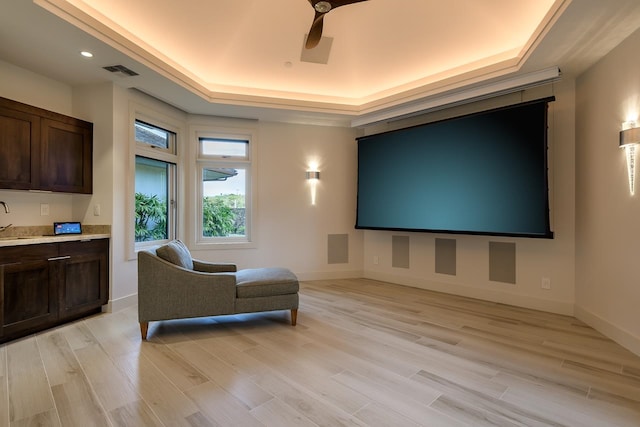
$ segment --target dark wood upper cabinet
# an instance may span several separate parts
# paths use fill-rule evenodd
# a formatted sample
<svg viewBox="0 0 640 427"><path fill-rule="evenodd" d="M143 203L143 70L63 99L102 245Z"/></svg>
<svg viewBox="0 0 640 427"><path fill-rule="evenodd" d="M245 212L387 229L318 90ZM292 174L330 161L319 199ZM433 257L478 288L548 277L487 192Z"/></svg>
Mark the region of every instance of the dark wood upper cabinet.
<svg viewBox="0 0 640 427"><path fill-rule="evenodd" d="M0 97L0 188L15 189L26 189L73 193L92 194L92 152L93 124L88 122Z"/></svg>
<svg viewBox="0 0 640 427"><path fill-rule="evenodd" d="M15 110L0 107L0 188L17 189L31 189L38 185L36 172L39 168L39 161L41 121L39 116Z"/></svg>
<svg viewBox="0 0 640 427"><path fill-rule="evenodd" d="M40 189L62 192L77 193L92 193L92 133L90 128L43 118L41 129L41 166Z"/></svg>

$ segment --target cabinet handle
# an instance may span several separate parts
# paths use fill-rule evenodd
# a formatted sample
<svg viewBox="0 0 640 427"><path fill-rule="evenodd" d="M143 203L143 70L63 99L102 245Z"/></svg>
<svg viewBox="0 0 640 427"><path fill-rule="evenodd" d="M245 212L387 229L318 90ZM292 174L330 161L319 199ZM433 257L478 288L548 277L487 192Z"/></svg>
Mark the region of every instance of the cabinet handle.
<svg viewBox="0 0 640 427"><path fill-rule="evenodd" d="M70 256L58 256L60 257L56 257L48 258L48 261L55 261L69 259L72 257Z"/></svg>

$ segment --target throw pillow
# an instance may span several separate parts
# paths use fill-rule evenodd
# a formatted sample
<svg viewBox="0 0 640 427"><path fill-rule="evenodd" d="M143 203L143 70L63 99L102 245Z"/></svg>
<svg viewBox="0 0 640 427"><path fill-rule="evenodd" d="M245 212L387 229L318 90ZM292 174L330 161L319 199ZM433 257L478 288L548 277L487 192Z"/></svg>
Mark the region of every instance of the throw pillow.
<svg viewBox="0 0 640 427"><path fill-rule="evenodd" d="M187 269L193 270L193 261L190 253L187 247L179 240L174 240L160 247L156 251L157 255L161 258L169 262Z"/></svg>

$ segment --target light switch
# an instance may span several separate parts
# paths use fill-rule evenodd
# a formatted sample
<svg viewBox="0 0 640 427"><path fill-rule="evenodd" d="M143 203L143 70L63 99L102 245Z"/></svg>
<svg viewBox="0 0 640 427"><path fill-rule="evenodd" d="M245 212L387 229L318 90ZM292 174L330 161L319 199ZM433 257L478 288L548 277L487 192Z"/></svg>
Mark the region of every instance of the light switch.
<svg viewBox="0 0 640 427"><path fill-rule="evenodd" d="M101 208L100 204L95 204L93 208L93 212L94 216L100 216L101 214Z"/></svg>
<svg viewBox="0 0 640 427"><path fill-rule="evenodd" d="M50 213L50 208L49 204L48 204L42 203L44 204L40 204L41 212L40 211L41 216L48 216Z"/></svg>

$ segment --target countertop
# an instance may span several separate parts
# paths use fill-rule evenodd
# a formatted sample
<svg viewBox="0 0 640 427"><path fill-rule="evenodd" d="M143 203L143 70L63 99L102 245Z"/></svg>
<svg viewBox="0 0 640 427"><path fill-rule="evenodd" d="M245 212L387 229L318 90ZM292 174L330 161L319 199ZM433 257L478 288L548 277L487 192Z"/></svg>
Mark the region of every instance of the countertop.
<svg viewBox="0 0 640 427"><path fill-rule="evenodd" d="M0 237L0 247L21 246L48 243L52 243L76 241L82 241L98 239L110 238L110 234L100 233L82 233L84 234L62 235L57 235L20 236Z"/></svg>

